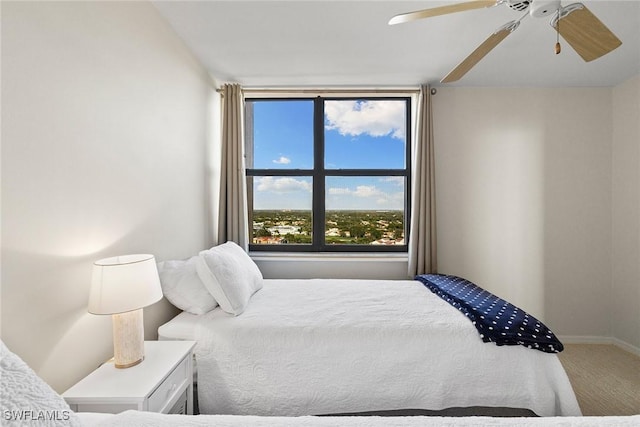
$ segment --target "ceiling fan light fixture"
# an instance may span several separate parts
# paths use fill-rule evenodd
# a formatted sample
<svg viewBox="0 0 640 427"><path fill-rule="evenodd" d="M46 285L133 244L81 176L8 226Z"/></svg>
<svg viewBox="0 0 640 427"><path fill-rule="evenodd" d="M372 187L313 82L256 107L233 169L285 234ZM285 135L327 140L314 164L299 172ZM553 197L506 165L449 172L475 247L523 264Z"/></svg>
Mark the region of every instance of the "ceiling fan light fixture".
<svg viewBox="0 0 640 427"><path fill-rule="evenodd" d="M530 10L530 15L537 18L541 18L545 17L550 16L555 13L560 9L561 0L535 0L532 4Z"/></svg>

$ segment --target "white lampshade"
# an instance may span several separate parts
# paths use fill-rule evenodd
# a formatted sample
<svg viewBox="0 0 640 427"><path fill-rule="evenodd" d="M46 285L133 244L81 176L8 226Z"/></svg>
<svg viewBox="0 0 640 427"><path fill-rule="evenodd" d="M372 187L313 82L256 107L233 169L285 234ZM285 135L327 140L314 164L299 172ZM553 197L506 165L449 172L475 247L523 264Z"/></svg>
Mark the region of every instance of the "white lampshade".
<svg viewBox="0 0 640 427"><path fill-rule="evenodd" d="M89 299L88 311L93 314L114 314L127 312L145 307L159 301L163 296L155 259L153 255L145 254L134 254L103 259L95 262L93 267L92 282Z"/></svg>

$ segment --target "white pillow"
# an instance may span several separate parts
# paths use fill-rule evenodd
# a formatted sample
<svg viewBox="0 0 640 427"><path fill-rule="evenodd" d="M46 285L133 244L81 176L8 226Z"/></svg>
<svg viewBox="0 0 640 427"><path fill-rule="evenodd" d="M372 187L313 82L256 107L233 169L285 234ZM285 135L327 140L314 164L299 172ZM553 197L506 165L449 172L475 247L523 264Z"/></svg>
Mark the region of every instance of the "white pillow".
<svg viewBox="0 0 640 427"><path fill-rule="evenodd" d="M263 277L257 266L244 250L233 242L227 242L223 244L201 252L197 264L197 272L207 289L216 300L224 311L231 314L238 315L244 311L252 295L263 287Z"/></svg>
<svg viewBox="0 0 640 427"><path fill-rule="evenodd" d="M0 398L2 410L2 419L10 425L57 426L81 426L80 420L61 396L58 394L33 371L20 357L13 353L0 340Z"/></svg>
<svg viewBox="0 0 640 427"><path fill-rule="evenodd" d="M164 296L175 306L180 309L187 312L198 315L206 313L210 311L218 305L215 299L202 282L196 270L196 266L198 255L186 260L176 260L166 261L158 263L158 269L162 288Z"/></svg>

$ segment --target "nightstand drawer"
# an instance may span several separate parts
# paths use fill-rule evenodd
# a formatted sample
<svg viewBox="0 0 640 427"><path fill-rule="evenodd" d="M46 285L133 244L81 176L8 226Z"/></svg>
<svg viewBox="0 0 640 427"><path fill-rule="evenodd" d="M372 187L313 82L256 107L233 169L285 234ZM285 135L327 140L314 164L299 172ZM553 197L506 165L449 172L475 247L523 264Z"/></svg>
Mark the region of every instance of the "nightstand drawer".
<svg viewBox="0 0 640 427"><path fill-rule="evenodd" d="M168 405L174 401L176 397L184 391L184 387L189 384L188 371L188 360L185 358L169 375L152 394L149 398L148 403L148 410L152 412L166 412Z"/></svg>

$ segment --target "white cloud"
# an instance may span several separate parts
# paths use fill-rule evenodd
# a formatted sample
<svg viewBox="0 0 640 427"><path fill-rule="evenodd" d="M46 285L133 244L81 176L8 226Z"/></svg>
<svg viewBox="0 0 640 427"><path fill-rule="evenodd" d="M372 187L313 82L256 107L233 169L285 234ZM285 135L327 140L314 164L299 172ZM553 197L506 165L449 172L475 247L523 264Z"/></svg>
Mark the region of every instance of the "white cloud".
<svg viewBox="0 0 640 427"><path fill-rule="evenodd" d="M340 187L331 187L327 189L328 194L331 198L332 208L336 208L369 209L381 208L388 209L403 209L404 203L404 192L392 192L384 191L375 186L359 185L355 189ZM357 197L361 201L354 201Z"/></svg>
<svg viewBox="0 0 640 427"><path fill-rule="evenodd" d="M284 156L281 156L280 158L272 160L273 163L278 164L290 164L291 162L292 161L288 158Z"/></svg>
<svg viewBox="0 0 640 427"><path fill-rule="evenodd" d="M325 128L329 130L336 130L342 135L356 136L365 134L375 137L390 135L395 138L401 139L405 138L405 103L400 101L386 100L360 101L325 101L325 115L326 119Z"/></svg>
<svg viewBox="0 0 640 427"><path fill-rule="evenodd" d="M396 209L402 209L404 205L404 192L396 192L394 193L381 193L376 202L380 207L386 207Z"/></svg>
<svg viewBox="0 0 640 427"><path fill-rule="evenodd" d="M256 177L255 182L256 190L262 192L288 193L301 191L308 192L312 190L310 181L296 179L292 177L282 177L278 178L270 177Z"/></svg>
<svg viewBox="0 0 640 427"><path fill-rule="evenodd" d="M356 189L352 194L357 197L367 198L372 197L379 197L384 194L384 193L379 190L374 186L371 186L361 185L356 187Z"/></svg>
<svg viewBox="0 0 640 427"><path fill-rule="evenodd" d="M331 195L347 195L351 194L351 190L349 188L345 188L333 187L328 189L328 194Z"/></svg>
<svg viewBox="0 0 640 427"><path fill-rule="evenodd" d="M328 194L331 195L348 196L352 196L364 198L370 198L379 197L384 195L384 193L374 186L359 185L354 190L347 188L336 187L332 187L328 189Z"/></svg>
<svg viewBox="0 0 640 427"><path fill-rule="evenodd" d="M398 186L402 186L403 187L405 182L405 178L401 176L391 176L393 177L389 177L381 178L380 181L382 182L386 182L391 183Z"/></svg>

